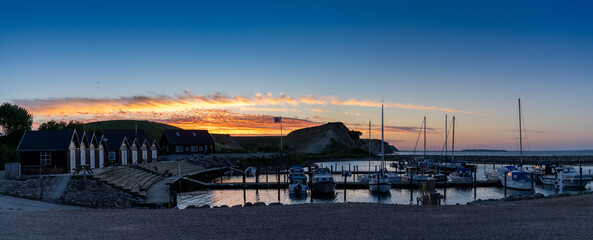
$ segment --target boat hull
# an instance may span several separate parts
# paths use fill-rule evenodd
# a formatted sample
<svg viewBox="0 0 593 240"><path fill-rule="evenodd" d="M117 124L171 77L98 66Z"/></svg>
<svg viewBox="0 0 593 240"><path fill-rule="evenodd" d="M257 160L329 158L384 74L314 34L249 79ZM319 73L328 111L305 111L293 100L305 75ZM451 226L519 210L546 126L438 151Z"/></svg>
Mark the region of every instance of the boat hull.
<svg viewBox="0 0 593 240"><path fill-rule="evenodd" d="M375 182L371 182L370 184L369 182L369 187L370 191L380 193L384 193L389 192L391 188L391 184L384 182L377 183Z"/></svg>
<svg viewBox="0 0 593 240"><path fill-rule="evenodd" d="M564 187L568 187L577 188L584 187L592 180L589 178L585 178L584 176L582 180L581 181L580 177L577 177L573 178L565 178L563 179ZM542 176L544 177L540 177L542 184L547 185L555 185L556 181L556 178L552 176Z"/></svg>
<svg viewBox="0 0 593 240"><path fill-rule="evenodd" d="M331 193L335 192L336 183L334 182L319 182L317 183L313 183L312 190L313 192L318 193Z"/></svg>
<svg viewBox="0 0 593 240"><path fill-rule="evenodd" d="M306 194L308 188L307 185L301 184L290 184L289 187L289 193L294 194Z"/></svg>

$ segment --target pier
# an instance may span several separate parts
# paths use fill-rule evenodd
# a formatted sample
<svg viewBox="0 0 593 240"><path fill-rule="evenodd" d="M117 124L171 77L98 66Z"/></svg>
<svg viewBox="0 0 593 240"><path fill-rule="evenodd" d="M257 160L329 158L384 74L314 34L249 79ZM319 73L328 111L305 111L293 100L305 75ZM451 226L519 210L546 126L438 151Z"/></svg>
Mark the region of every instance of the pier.
<svg viewBox="0 0 593 240"><path fill-rule="evenodd" d="M208 183L186 177L175 180L175 182L180 181L184 183L171 183L175 185L180 185L191 190L206 189L284 189L288 188L288 183L284 182L280 182L256 183L252 182L244 183L239 182L229 183ZM500 181L475 181L477 182L465 183L437 182L435 187L444 188L442 187L453 188L461 188L484 187L497 187L501 186ZM358 182L336 182L336 189L367 189L369 185ZM400 182L391 184L393 189L416 189L420 187L422 183L414 183Z"/></svg>

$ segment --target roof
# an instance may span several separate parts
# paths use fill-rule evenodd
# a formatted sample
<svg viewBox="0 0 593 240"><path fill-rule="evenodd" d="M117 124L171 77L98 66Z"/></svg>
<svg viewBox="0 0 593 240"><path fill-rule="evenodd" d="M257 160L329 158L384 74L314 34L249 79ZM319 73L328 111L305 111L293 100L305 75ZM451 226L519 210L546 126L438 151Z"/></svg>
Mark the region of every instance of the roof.
<svg viewBox="0 0 593 240"><path fill-rule="evenodd" d="M77 135L75 130L47 130L43 131L26 131L23 136L16 151L64 151L68 150L73 139L76 144L79 145L78 140L73 138Z"/></svg>
<svg viewBox="0 0 593 240"><path fill-rule="evenodd" d="M80 145L81 144L85 141L87 142L87 145L85 146L89 146L90 145L90 141L87 139L84 138L88 138L88 134L85 132L80 131L82 132L77 132L77 137L78 137L77 139Z"/></svg>
<svg viewBox="0 0 593 240"><path fill-rule="evenodd" d="M126 139L129 144L132 144L133 141L137 139L140 144L147 138L144 130L139 129L139 130L130 129L128 130L102 130L103 135L103 139L106 143L107 148L111 151L119 149L124 139Z"/></svg>
<svg viewBox="0 0 593 240"><path fill-rule="evenodd" d="M209 145L213 145L215 144L213 139L207 130L183 130L167 129L163 130L163 134L168 140L170 144L180 144L187 145L192 144Z"/></svg>

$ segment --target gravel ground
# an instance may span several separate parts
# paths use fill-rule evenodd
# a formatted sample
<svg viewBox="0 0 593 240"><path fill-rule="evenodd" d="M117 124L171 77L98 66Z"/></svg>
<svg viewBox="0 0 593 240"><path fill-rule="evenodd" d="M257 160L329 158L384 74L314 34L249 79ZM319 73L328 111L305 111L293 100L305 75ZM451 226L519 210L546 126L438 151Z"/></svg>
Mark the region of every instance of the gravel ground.
<svg viewBox="0 0 593 240"><path fill-rule="evenodd" d="M115 209L62 210L29 212L0 210L0 238L5 239L298 239L364 239L532 239L590 239L593 231L593 193L579 196L510 202L503 202L497 205L467 206L415 206L354 203L342 204L310 204L279 206L231 208L171 210Z"/></svg>

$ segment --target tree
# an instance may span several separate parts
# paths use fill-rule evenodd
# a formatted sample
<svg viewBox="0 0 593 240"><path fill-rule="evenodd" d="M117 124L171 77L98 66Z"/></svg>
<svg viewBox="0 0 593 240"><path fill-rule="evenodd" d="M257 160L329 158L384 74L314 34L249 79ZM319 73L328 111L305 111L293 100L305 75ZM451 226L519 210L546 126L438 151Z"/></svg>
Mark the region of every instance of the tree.
<svg viewBox="0 0 593 240"><path fill-rule="evenodd" d="M64 121L59 121L51 120L47 122L40 125L39 129L40 131L45 130L60 130L67 129L80 131L84 131L85 129L84 125L82 122L71 120L71 121L67 123Z"/></svg>
<svg viewBox="0 0 593 240"><path fill-rule="evenodd" d="M38 130L42 131L45 130L61 130L66 128L66 122L61 121L59 122L58 122L54 120L50 120L49 122L43 123L39 126Z"/></svg>
<svg viewBox="0 0 593 240"><path fill-rule="evenodd" d="M0 124L6 136L5 137L8 142L16 144L19 142L22 135L26 130L31 130L33 120L33 116L29 111L22 107L8 103L5 103L0 106Z"/></svg>

